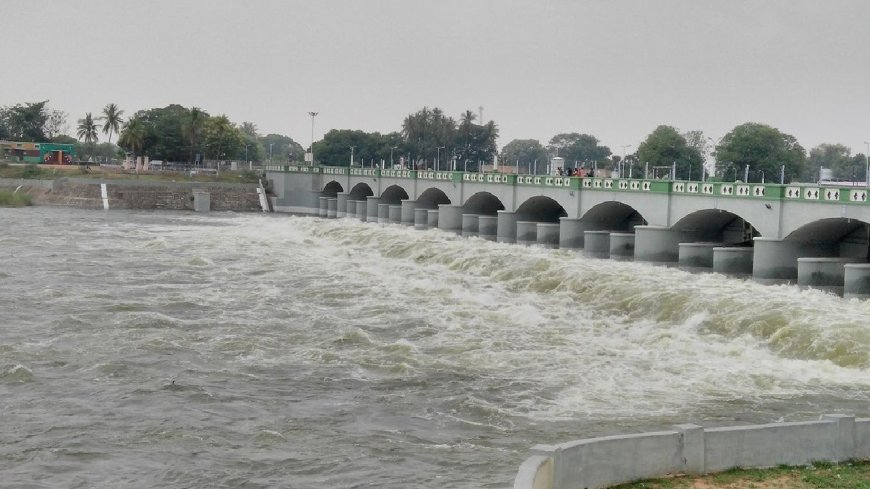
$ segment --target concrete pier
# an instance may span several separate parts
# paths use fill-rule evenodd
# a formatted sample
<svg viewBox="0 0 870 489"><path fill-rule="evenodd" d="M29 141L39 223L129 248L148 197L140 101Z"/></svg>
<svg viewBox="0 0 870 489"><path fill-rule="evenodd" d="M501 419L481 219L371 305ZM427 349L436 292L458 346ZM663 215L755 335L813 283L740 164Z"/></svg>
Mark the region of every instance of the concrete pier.
<svg viewBox="0 0 870 489"><path fill-rule="evenodd" d="M577 218L572 218L560 217L559 249L584 249L585 237L584 231L588 230L588 225Z"/></svg>
<svg viewBox="0 0 870 489"><path fill-rule="evenodd" d="M753 280L765 284L773 284L795 282L798 278L798 257L829 257L837 255L837 251L829 247L810 243L759 237L755 237L753 247Z"/></svg>
<svg viewBox="0 0 870 489"><path fill-rule="evenodd" d="M375 223L378 222L379 212L379 208L380 198L375 196L367 196L366 215L366 221Z"/></svg>
<svg viewBox="0 0 870 489"><path fill-rule="evenodd" d="M497 241L501 243L515 243L517 235L517 216L515 212L511 212L500 210L497 213Z"/></svg>
<svg viewBox="0 0 870 489"><path fill-rule="evenodd" d="M412 200L401 200L401 224L408 226L414 226L416 221L415 216L416 205L416 201Z"/></svg>
<svg viewBox="0 0 870 489"><path fill-rule="evenodd" d="M473 237L478 235L479 223L479 214L462 214L462 237Z"/></svg>
<svg viewBox="0 0 870 489"><path fill-rule="evenodd" d="M845 264L864 263L865 259L845 257L802 257L797 259L798 276L797 280L799 286L819 289L839 295L844 295L845 269Z"/></svg>
<svg viewBox="0 0 870 489"><path fill-rule="evenodd" d="M515 243L519 245L525 245L527 246L537 244L537 222L533 221L516 221L516 238Z"/></svg>
<svg viewBox="0 0 870 489"><path fill-rule="evenodd" d="M319 199L319 209L318 216L322 218L326 218L328 213L328 197L321 196Z"/></svg>
<svg viewBox="0 0 870 489"><path fill-rule="evenodd" d="M337 200L336 215L337 218L342 218L346 217L347 213L347 204L349 200L349 194L345 192L341 192L336 195Z"/></svg>
<svg viewBox="0 0 870 489"><path fill-rule="evenodd" d="M855 298L865 300L870 299L870 264L862 263L847 263L844 267L844 289L843 294L844 298Z"/></svg>
<svg viewBox="0 0 870 489"><path fill-rule="evenodd" d="M428 215L429 209L423 208L415 208L414 215L414 224L415 230L426 230L428 227Z"/></svg>
<svg viewBox="0 0 870 489"><path fill-rule="evenodd" d="M559 245L560 227L560 223L537 223L537 244L540 246L551 249L558 249Z"/></svg>
<svg viewBox="0 0 870 489"><path fill-rule="evenodd" d="M380 224L384 224L389 223L389 211L390 205L383 203L378 203L378 209L377 222Z"/></svg>
<svg viewBox="0 0 870 489"><path fill-rule="evenodd" d="M391 204L389 206L388 217L389 223L397 224L401 224L402 212L402 205Z"/></svg>
<svg viewBox="0 0 870 489"><path fill-rule="evenodd" d="M438 221L438 228L445 231L453 232L458 234L462 234L462 206L444 204L440 204L438 210L439 214Z"/></svg>
<svg viewBox="0 0 870 489"><path fill-rule="evenodd" d="M334 219L337 217L337 210L338 198L329 198L327 201L327 218Z"/></svg>
<svg viewBox="0 0 870 489"><path fill-rule="evenodd" d="M345 217L356 217L356 211L357 201L353 200L347 200L346 203L345 213Z"/></svg>
<svg viewBox="0 0 870 489"><path fill-rule="evenodd" d="M360 200L356 202L356 217L362 221L366 221L367 219L368 211L367 213L368 204L367 200Z"/></svg>
<svg viewBox="0 0 870 489"><path fill-rule="evenodd" d="M634 260L635 241L635 237L634 233L611 232L610 235L610 242L609 255L612 260L629 261Z"/></svg>
<svg viewBox="0 0 870 489"><path fill-rule="evenodd" d="M210 212L210 194L207 190L195 189L193 192L193 196L194 212Z"/></svg>
<svg viewBox="0 0 870 489"><path fill-rule="evenodd" d="M478 237L486 240L493 241L497 241L498 225L498 218L494 215L478 215Z"/></svg>
<svg viewBox="0 0 870 489"><path fill-rule="evenodd" d="M585 231L585 245L583 251L584 256L592 258L610 258L610 231Z"/></svg>
<svg viewBox="0 0 870 489"><path fill-rule="evenodd" d="M439 210L427 210L427 228L432 229L437 229L439 226Z"/></svg>
<svg viewBox="0 0 870 489"><path fill-rule="evenodd" d="M718 247L722 247L723 243L697 242L679 243L679 247L678 264L679 268L689 271L712 271L714 259L713 260L714 249Z"/></svg>
<svg viewBox="0 0 870 489"><path fill-rule="evenodd" d="M726 247L717 247L713 249L713 272L738 276L746 276L752 274L753 266L753 255L754 251L752 247Z"/></svg>
<svg viewBox="0 0 870 489"><path fill-rule="evenodd" d="M664 227L652 226L635 226L635 261L642 261L663 264L675 263L679 261L679 243L695 241L694 236L684 232L674 231Z"/></svg>

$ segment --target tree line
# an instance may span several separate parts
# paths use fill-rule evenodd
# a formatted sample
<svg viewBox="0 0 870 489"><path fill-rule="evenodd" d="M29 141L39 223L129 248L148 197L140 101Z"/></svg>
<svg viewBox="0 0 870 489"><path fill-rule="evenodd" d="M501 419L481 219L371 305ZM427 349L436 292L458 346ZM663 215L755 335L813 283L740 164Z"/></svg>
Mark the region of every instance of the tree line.
<svg viewBox="0 0 870 489"><path fill-rule="evenodd" d="M591 134L578 132L560 133L553 136L546 146L534 139L514 139L498 150L499 126L493 121L483 122L469 109L454 119L441 109L425 107L403 118L400 130L384 134L351 129L332 129L312 146L317 164L336 166L385 166L402 165L408 168L433 168L477 171L497 158L501 165L514 165L521 171L541 170L552 157L560 156L569 168L582 167L618 171L624 176L641 177L648 168L661 170L658 174L675 172L677 179L697 180L704 178L778 182L783 175L786 181L818 181L822 168L829 169L834 180L866 181L866 154L851 155L851 149L841 144L821 144L807 152L794 137L768 125L751 122L738 125L717 141L698 130L681 132L673 126L660 125L635 146L627 144L613 151ZM202 109L174 104L165 107L140 110L125 118L125 111L110 102L96 116L90 111L77 121L74 138L68 135L67 113L51 108L46 101L0 107L0 139L55 142L75 144L80 157L114 158L125 153L170 161L194 163L203 160L230 160L284 163L300 163L311 148L305 148L288 136L277 134L261 135L253 122L233 123L224 115L211 115ZM100 132L108 138L100 144Z"/></svg>

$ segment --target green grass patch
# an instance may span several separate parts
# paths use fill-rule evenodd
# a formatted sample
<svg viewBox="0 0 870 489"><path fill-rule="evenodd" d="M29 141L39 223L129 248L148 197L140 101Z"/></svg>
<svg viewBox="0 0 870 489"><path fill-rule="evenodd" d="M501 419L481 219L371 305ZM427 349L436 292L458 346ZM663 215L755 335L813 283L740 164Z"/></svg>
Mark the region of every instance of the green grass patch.
<svg viewBox="0 0 870 489"><path fill-rule="evenodd" d="M53 167L34 164L16 164L0 163L0 178L19 179L52 179L64 177L77 177L108 180L134 180L172 182L213 182L236 183L258 183L260 176L260 172L247 170L239 171L223 171L219 174L199 173L192 175L188 172L172 171L154 171L138 173L107 170L102 169L98 166L78 166L74 165Z"/></svg>
<svg viewBox="0 0 870 489"><path fill-rule="evenodd" d="M21 207L33 205L32 197L28 194L20 192L15 193L15 192L8 190L0 190L0 206L5 207Z"/></svg>
<svg viewBox="0 0 870 489"><path fill-rule="evenodd" d="M870 489L870 461L859 461L836 464L828 463L815 463L807 466L797 467L782 466L768 469L736 469L704 476L679 476L657 479L646 480L615 486L611 489L786 489Z"/></svg>

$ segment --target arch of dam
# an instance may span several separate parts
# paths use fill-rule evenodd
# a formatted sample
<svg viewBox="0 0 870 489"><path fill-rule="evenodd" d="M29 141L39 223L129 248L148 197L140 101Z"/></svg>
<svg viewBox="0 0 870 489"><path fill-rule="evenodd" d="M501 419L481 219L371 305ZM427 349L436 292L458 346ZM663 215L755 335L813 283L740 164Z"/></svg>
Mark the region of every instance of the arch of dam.
<svg viewBox="0 0 870 489"><path fill-rule="evenodd" d="M870 298L870 190L866 187L839 187L799 184L736 183L478 173L281 165L265 167L273 189L273 210L332 218L353 217L372 222L405 224L420 229L436 228L495 241L582 250L587 256L678 265L683 268L749 276L762 283L789 283L825 289L849 297Z"/></svg>

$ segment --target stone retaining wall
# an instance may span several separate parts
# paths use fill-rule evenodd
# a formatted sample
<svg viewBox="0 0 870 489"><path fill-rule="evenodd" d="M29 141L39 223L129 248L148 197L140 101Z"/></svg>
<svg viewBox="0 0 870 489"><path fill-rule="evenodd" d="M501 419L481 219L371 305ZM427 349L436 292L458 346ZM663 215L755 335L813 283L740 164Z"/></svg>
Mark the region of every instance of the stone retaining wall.
<svg viewBox="0 0 870 489"><path fill-rule="evenodd" d="M61 178L53 180L0 179L0 187L14 190L21 186L19 191L31 194L36 205L53 205L92 209L102 209L101 184L106 183L109 203L109 209L147 209L194 210L193 201L194 190L204 190L210 194L211 210L220 211L261 211L256 184L207 183L187 182L157 182L132 180L106 181L80 178Z"/></svg>
<svg viewBox="0 0 870 489"><path fill-rule="evenodd" d="M669 431L578 440L557 445L537 445L532 450L532 454L521 466L515 479L514 489L598 489L640 479L655 478L679 473L703 474L735 468L762 468L782 465L801 465L814 462L838 462L870 458L870 419L859 419L843 415L825 415L818 421L733 427L705 428L695 425L680 425Z"/></svg>

